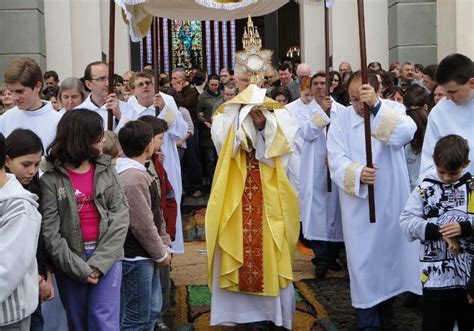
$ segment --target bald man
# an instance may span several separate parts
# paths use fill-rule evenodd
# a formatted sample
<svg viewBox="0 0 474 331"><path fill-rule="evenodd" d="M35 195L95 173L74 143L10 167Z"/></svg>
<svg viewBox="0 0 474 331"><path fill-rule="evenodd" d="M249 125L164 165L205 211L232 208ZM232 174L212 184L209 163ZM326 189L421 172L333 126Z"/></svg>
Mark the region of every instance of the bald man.
<svg viewBox="0 0 474 331"><path fill-rule="evenodd" d="M293 100L295 100L299 98L299 88L300 82L303 77L311 77L312 75L312 69L310 65L306 63L301 63L297 66L296 73L297 75L297 79L288 84L288 88L290 89L292 96Z"/></svg>

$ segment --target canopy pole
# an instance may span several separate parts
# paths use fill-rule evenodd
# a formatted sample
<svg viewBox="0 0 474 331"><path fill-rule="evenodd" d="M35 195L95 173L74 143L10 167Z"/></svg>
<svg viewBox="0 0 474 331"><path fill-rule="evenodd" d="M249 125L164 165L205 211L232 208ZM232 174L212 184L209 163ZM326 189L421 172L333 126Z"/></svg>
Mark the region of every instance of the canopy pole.
<svg viewBox="0 0 474 331"><path fill-rule="evenodd" d="M358 0L358 12L359 30L360 52L361 68L362 84L368 84L368 74L367 65L366 48L365 29L364 6L364 0ZM364 120L366 156L366 164L368 168L373 168L372 156L371 139L370 116L370 112L368 108L367 104L364 103ZM374 185L368 185L369 220L371 224L376 222L375 208L374 195Z"/></svg>
<svg viewBox="0 0 474 331"><path fill-rule="evenodd" d="M114 52L115 30L115 4L114 0L110 0L109 23L109 43L108 66L108 91L109 95L114 92ZM113 114L112 109L107 109L108 115L107 127L111 132L113 129Z"/></svg>

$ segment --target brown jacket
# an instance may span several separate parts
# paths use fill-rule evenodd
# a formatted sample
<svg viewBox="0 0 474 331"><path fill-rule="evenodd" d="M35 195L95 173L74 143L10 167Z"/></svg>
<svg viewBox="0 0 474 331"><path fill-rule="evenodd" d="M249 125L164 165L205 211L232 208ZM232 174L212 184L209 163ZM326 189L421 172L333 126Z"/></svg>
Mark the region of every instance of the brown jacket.
<svg viewBox="0 0 474 331"><path fill-rule="evenodd" d="M176 99L178 107L182 107L187 108L189 112L194 123L198 123L197 108L199 93L197 90L189 85L186 85L181 92L176 93Z"/></svg>
<svg viewBox="0 0 474 331"><path fill-rule="evenodd" d="M170 242L169 237L166 232L166 227L161 210L161 200L157 184L153 177L145 171L133 168L129 168L119 174L122 185L129 204L130 223L124 247L126 258L133 258L138 256L150 258L154 260L160 260L166 255L168 250L167 246Z"/></svg>

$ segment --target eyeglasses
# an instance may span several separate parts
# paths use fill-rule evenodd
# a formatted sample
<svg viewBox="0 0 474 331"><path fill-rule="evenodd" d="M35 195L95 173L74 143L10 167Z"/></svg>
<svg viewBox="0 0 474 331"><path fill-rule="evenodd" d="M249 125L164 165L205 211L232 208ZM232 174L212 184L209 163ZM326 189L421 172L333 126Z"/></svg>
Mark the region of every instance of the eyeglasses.
<svg viewBox="0 0 474 331"><path fill-rule="evenodd" d="M142 82L141 82L135 85L135 87L142 88L146 86L147 87L153 84L152 83L151 81L144 81Z"/></svg>
<svg viewBox="0 0 474 331"><path fill-rule="evenodd" d="M102 83L108 80L108 77L104 76L102 77L96 78L92 78L89 80L94 81L102 82Z"/></svg>
<svg viewBox="0 0 474 331"><path fill-rule="evenodd" d="M356 105L360 104L360 100L352 98L351 97L349 101L351 105Z"/></svg>

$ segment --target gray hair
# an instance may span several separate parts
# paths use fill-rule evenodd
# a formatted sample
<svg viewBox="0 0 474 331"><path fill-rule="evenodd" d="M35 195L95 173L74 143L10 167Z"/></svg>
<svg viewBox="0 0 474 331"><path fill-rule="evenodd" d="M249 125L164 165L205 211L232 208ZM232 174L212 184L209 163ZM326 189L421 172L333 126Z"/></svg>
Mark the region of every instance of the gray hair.
<svg viewBox="0 0 474 331"><path fill-rule="evenodd" d="M232 83L228 83L224 85L224 88L229 89L236 90L236 86Z"/></svg>
<svg viewBox="0 0 474 331"><path fill-rule="evenodd" d="M179 73L181 77L181 79L186 80L187 77L186 72L184 68L179 67L174 69L173 68L172 74L177 73Z"/></svg>
<svg viewBox="0 0 474 331"><path fill-rule="evenodd" d="M86 99L87 95L83 84L78 78L74 77L70 77L65 79L61 82L59 91L58 96L59 100L61 100L61 96L64 91L76 88L79 91L83 98L83 100Z"/></svg>

